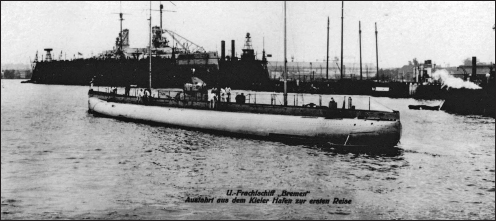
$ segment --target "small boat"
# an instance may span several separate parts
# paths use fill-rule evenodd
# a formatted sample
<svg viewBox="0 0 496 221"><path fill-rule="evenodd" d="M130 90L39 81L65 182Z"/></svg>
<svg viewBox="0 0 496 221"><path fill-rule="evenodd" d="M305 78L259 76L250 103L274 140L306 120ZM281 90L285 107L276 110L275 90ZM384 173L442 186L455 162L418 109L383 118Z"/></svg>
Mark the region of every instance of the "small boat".
<svg viewBox="0 0 496 221"><path fill-rule="evenodd" d="M435 106L423 105L408 105L409 109L418 110L438 110L440 109L440 105Z"/></svg>
<svg viewBox="0 0 496 221"><path fill-rule="evenodd" d="M436 111L440 110L444 103L444 101L443 101L438 105L408 105L409 109L418 110L436 110Z"/></svg>
<svg viewBox="0 0 496 221"><path fill-rule="evenodd" d="M323 142L353 147L354 146L394 147L400 141L402 128L399 111L380 111L355 109L349 100L348 110L343 102L343 108L339 109L335 103L330 107L326 107L309 104L304 106L287 106L287 100L286 81L285 79L284 105L255 104L240 102L235 103L227 101L211 100L206 88L193 88L191 83L186 84L184 91L172 96L159 92L157 97L149 97L142 99L135 96L123 95L112 92L101 92L90 89L88 93L88 107L90 112L116 118L120 118L158 123L201 130L211 131L287 140L303 140L313 142ZM217 97L221 97L220 90L217 90ZM148 90L151 90L151 75ZM285 78L287 78L287 69L285 65ZM150 74L151 72L151 58L150 60Z"/></svg>

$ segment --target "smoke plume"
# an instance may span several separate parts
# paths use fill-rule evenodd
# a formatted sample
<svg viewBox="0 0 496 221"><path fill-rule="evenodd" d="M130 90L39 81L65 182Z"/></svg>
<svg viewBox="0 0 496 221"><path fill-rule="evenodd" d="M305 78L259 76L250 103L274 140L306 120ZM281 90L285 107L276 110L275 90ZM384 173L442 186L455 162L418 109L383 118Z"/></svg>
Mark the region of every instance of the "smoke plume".
<svg viewBox="0 0 496 221"><path fill-rule="evenodd" d="M472 82L466 81L460 78L457 78L449 74L449 72L443 69L437 71L432 74L433 79L438 80L442 82L442 88L447 87L447 89L452 88L461 89L459 88L474 89L481 89L481 87Z"/></svg>

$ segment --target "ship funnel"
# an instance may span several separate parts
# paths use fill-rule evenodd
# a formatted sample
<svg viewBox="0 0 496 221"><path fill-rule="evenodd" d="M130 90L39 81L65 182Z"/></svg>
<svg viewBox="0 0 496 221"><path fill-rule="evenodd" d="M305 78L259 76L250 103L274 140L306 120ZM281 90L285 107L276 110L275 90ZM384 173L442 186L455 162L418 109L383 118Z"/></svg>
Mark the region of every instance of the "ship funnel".
<svg viewBox="0 0 496 221"><path fill-rule="evenodd" d="M232 61L235 57L235 40L232 40L231 43L232 47L231 51L232 55L231 54L231 59Z"/></svg>
<svg viewBox="0 0 496 221"><path fill-rule="evenodd" d="M224 61L225 59L225 42L223 39L221 42L221 60Z"/></svg>
<svg viewBox="0 0 496 221"><path fill-rule="evenodd" d="M476 79L476 75L477 77L476 73L477 61L476 57L472 57L472 75L471 80L473 83Z"/></svg>

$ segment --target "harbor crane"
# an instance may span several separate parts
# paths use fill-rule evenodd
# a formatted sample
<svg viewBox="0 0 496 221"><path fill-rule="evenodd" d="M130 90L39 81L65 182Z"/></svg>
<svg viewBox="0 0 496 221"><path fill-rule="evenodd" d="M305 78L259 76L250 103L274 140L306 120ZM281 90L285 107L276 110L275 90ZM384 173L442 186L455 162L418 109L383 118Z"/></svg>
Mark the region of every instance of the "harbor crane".
<svg viewBox="0 0 496 221"><path fill-rule="evenodd" d="M176 49L178 45L186 53L191 53L198 52L205 53L205 49L202 47L189 40L173 31L165 29L163 26L162 19L162 13L165 12L175 12L177 11L169 10L164 10L164 7L161 1L160 4L160 10L151 10L154 11L159 11L160 13L160 30L157 37L159 42L155 45L159 46L157 45L167 46L168 41L162 38L162 33L166 33L170 35L175 42L175 45L171 46ZM168 1L173 5L176 6L172 1Z"/></svg>
<svg viewBox="0 0 496 221"><path fill-rule="evenodd" d="M169 34L176 42L176 45L178 45L187 53L192 53L199 52L204 53L206 52L204 48L198 45L182 36L170 30L164 29L163 30L164 32Z"/></svg>

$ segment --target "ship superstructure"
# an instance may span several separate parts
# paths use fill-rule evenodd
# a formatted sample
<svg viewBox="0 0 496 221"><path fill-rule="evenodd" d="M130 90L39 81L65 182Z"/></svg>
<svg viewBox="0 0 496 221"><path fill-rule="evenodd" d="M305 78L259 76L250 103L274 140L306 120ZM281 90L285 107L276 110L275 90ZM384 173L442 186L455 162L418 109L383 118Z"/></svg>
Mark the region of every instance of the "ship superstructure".
<svg viewBox="0 0 496 221"><path fill-rule="evenodd" d="M180 88L193 77L197 77L210 85L215 81L219 84L229 86L234 89L260 89L268 87L269 77L267 70L267 62L264 55L262 61L258 60L250 43L248 48L243 49L243 53L240 59L235 56L234 39L232 43L232 56L220 57L217 51L207 51L201 46L174 31L162 27L162 21L160 26L152 26L150 47L141 48L133 48L130 43L130 30L123 27L124 13L119 13L121 26L113 48L88 58L82 58L82 54L57 59L43 59L33 62L33 75L30 81L34 83L74 85L88 85L91 80L96 85L125 86L134 81L139 86L145 85L148 80L147 61L151 55L153 61L153 87L169 88L174 87Z"/></svg>

